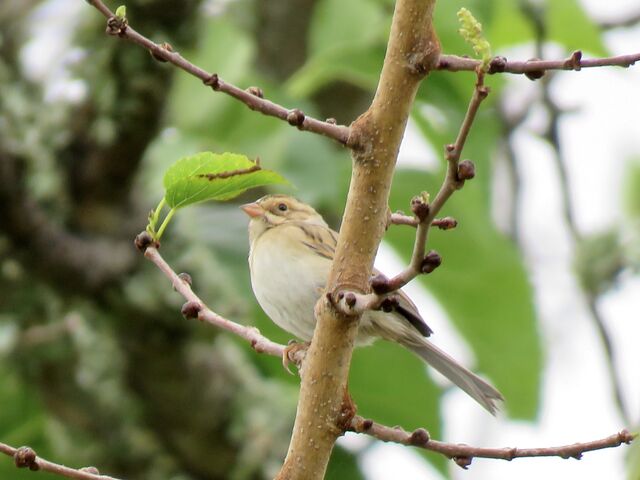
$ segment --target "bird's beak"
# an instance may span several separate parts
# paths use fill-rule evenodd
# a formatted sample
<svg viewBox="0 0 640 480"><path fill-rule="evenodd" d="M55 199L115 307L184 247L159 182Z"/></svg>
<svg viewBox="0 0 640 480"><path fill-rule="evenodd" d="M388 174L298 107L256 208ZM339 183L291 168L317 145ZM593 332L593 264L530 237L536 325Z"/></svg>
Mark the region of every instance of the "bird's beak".
<svg viewBox="0 0 640 480"><path fill-rule="evenodd" d="M264 209L256 202L245 204L239 207L250 217L253 218L261 216L264 214Z"/></svg>

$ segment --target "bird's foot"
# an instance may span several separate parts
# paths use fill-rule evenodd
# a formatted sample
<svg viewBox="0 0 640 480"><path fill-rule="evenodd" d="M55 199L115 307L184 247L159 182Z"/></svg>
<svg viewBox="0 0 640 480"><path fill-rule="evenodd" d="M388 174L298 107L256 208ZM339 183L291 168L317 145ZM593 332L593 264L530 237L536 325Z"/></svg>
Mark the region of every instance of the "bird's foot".
<svg viewBox="0 0 640 480"><path fill-rule="evenodd" d="M282 357L282 363L284 368L288 373L293 374L289 367L291 363L294 363L299 369L304 359L307 350L310 344L309 342L297 342L293 340L290 340L287 345L284 349Z"/></svg>

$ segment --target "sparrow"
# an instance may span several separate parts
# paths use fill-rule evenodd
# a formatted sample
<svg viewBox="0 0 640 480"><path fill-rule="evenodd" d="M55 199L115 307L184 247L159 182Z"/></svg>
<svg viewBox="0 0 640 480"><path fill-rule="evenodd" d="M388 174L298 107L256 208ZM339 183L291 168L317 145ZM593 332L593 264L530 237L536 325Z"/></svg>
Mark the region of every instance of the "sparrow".
<svg viewBox="0 0 640 480"><path fill-rule="evenodd" d="M265 196L255 202L240 206L250 218L248 230L250 243L249 264L252 288L258 302L266 314L281 328L306 342L311 341L316 323L314 312L315 305L324 291L335 252L338 236L312 207L290 196L278 194ZM494 415L497 409L496 402L503 400L502 394L491 385L463 366L427 339L432 332L411 300L401 289L392 294L395 298L392 311L369 310L362 315L357 332L356 345L369 345L379 338L399 344L411 351L446 377Z"/></svg>

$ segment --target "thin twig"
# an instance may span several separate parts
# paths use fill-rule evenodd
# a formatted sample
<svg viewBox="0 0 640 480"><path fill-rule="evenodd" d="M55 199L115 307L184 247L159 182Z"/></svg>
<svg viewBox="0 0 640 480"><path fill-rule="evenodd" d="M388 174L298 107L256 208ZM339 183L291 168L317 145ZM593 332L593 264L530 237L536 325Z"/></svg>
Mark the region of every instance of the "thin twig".
<svg viewBox="0 0 640 480"><path fill-rule="evenodd" d="M487 73L492 74L501 73L528 74L553 70L578 70L585 68L612 66L628 67L640 61L640 53L629 54L599 58L581 59L581 51L575 51L568 58L559 60L539 60L535 59L524 61L509 61L503 57L494 57ZM454 72L461 71L476 71L483 61L454 55L441 55L436 68L438 70L445 70Z"/></svg>
<svg viewBox="0 0 640 480"><path fill-rule="evenodd" d="M115 17L113 12L100 0L86 0L94 7L102 13L108 20L107 32L115 36L126 39L147 49L153 57L170 63L201 80L213 89L230 95L243 103L252 110L258 111L266 115L275 117L285 121L299 129L323 135L333 139L344 145L348 142L350 130L347 126L337 125L332 122L323 121L307 116L298 109L289 109L263 98L257 89L244 90L221 79L217 74L208 72L190 62L165 44L161 45L157 44L133 29L126 22Z"/></svg>
<svg viewBox="0 0 640 480"><path fill-rule="evenodd" d="M17 468L27 468L33 471L44 471L68 478L79 480L118 480L117 478L97 473L99 471L94 467L86 467L82 469L75 469L59 464L54 463L39 457L36 454L31 448L25 447L15 448L0 442L0 452L14 458Z"/></svg>
<svg viewBox="0 0 640 480"><path fill-rule="evenodd" d="M179 293L187 300L187 304L183 307L183 311L188 310L200 320L222 329L226 330L248 341L256 352L282 357L285 351L285 346L272 341L262 335L257 328L246 326L236 323L221 316L210 309L204 303L192 290L188 282L184 281L166 262L162 257L156 248L150 246L146 248L144 255L158 267L172 283L174 289Z"/></svg>
<svg viewBox="0 0 640 480"><path fill-rule="evenodd" d="M420 222L418 218L414 216L410 216L397 212L391 214L389 218L389 225L405 225L415 227L417 227ZM435 219L431 222L431 227L436 227L442 230L447 230L455 228L457 225L457 221L452 217L443 217L445 218Z"/></svg>
<svg viewBox="0 0 640 480"><path fill-rule="evenodd" d="M356 415L350 423L349 430L360 433L364 433L386 442L392 442L410 446L414 446L439 453L453 460L462 467L466 468L470 465L473 458L483 458L500 459L510 461L516 458L531 457L558 457L566 459L571 458L580 459L584 453L591 451L617 447L623 444L629 444L635 439L636 435L623 430L616 434L598 440L555 447L521 448L512 447L502 448L490 448L476 447L463 444L448 443L430 439L427 431L421 428L410 432L398 427L388 427Z"/></svg>
<svg viewBox="0 0 640 480"><path fill-rule="evenodd" d="M435 223L435 218L446 202L456 190L460 189L466 180L474 177L474 167L470 161L460 162L461 154L481 103L488 96L489 90L484 84L484 73L478 68L476 82L471 100L454 144L447 145L445 157L447 161L447 170L442 184L434 200L428 204L428 209L423 210L423 215L415 215L422 218L416 224L417 228L411 260L409 266L393 278L389 279L383 290L390 291L398 290L424 271L425 251L429 228ZM465 167L463 172L459 171L461 166ZM395 216L396 220L400 221L399 216Z"/></svg>

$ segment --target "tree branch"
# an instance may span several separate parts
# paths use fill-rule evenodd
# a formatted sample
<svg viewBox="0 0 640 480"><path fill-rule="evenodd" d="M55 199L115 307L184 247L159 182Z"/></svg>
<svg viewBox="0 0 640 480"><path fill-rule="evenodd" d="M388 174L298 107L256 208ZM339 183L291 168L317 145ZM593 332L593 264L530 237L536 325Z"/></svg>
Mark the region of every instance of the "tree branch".
<svg viewBox="0 0 640 480"><path fill-rule="evenodd" d="M388 46L377 90L370 108L352 124L348 144L352 147L353 169L350 188L334 259L327 283L327 295L321 297L316 306L316 325L313 338L306 356L296 419L287 457L277 479L300 479L315 480L323 477L335 440L345 429L354 411L347 392L347 381L354 342L358 326L359 315L343 315L335 307L336 294L341 291L364 293L370 290L369 281L376 252L387 225L388 197L398 152L408 117L419 83L436 63L441 48L431 22L435 0L398 0L395 6Z"/></svg>
<svg viewBox="0 0 640 480"><path fill-rule="evenodd" d="M629 444L636 438L637 434L632 434L625 430L602 439L586 442L554 447L522 448L513 447L499 448L485 448L459 444L448 443L430 439L427 431L421 428L409 433L398 426L393 428L376 423L356 415L350 422L349 430L359 433L366 433L382 441L418 447L441 454L453 460L464 469L468 468L474 458L483 458L500 459L510 461L516 458L531 457L548 457L557 456L565 459L574 458L579 460L585 452L617 447L623 444Z"/></svg>
<svg viewBox="0 0 640 480"><path fill-rule="evenodd" d="M192 291L189 281L177 274L166 262L155 247L149 245L144 251L145 257L154 263L165 275L171 281L173 288L188 301L183 307L182 312L187 318L194 318L230 332L248 341L256 352L282 357L286 350L285 346L272 341L260 334L257 328L242 325L222 317L207 307L203 301Z"/></svg>
<svg viewBox="0 0 640 480"><path fill-rule="evenodd" d="M582 52L578 50L573 52L568 58L560 60L541 60L535 59L524 61L509 61L504 57L494 57L489 64L488 74L506 73L532 75L543 73L549 70L574 70L578 71L583 68L610 66L630 67L640 60L640 53L629 54L609 57L586 59L582 59ZM483 61L454 55L441 55L435 69L455 72L460 71L476 71Z"/></svg>
<svg viewBox="0 0 640 480"><path fill-rule="evenodd" d="M0 442L0 453L13 457L17 468L27 468L33 471L42 471L51 473L68 478L80 480L118 480L117 478L105 475L101 475L95 467L86 467L79 469L75 469L59 464L54 463L37 456L34 450L28 447L21 447L17 449L6 444Z"/></svg>
<svg viewBox="0 0 640 480"><path fill-rule="evenodd" d="M435 218L451 195L462 187L465 181L471 179L475 176L475 167L468 159L460 163L460 157L481 102L487 97L489 90L484 84L484 73L477 69L477 79L471 100L454 144L450 144L446 146L447 171L442 184L433 202L429 203L427 198L416 197L412 201L412 209L416 217L416 225L417 229L413 252L409 266L397 275L389 280L381 282L375 290L379 293L386 293L400 289L421 273L429 273L439 265L439 258L425 256L425 251L429 228L436 223ZM440 221L441 228L451 226L449 221ZM396 221L401 221L400 217L396 216Z"/></svg>
<svg viewBox="0 0 640 480"><path fill-rule="evenodd" d="M338 125L332 122L323 121L307 116L298 109L289 109L263 98L261 90L253 88L245 90L222 80L216 73L210 73L188 61L178 53L173 51L170 45L166 44L158 45L129 26L125 19L118 19L101 0L86 0L107 18L107 33L130 41L147 49L156 60L168 62L203 81L205 85L210 86L213 90L222 92L240 101L252 110L258 111L266 115L275 117L285 121L301 130L308 131L326 136L346 145L349 138L349 127Z"/></svg>

